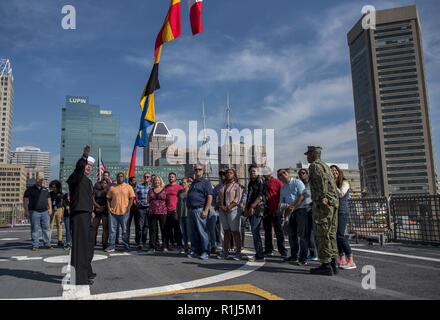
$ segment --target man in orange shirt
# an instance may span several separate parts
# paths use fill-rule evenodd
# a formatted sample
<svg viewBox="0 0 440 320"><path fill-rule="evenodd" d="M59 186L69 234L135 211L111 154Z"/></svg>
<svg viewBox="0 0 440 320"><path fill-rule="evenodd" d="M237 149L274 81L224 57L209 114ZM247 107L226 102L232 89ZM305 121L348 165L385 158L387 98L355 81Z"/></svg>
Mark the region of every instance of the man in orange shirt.
<svg viewBox="0 0 440 320"><path fill-rule="evenodd" d="M124 183L124 174L121 172L117 174L117 184L112 186L108 192L107 197L108 206L109 212L110 228L109 245L105 252L114 252L115 250L116 232L120 224L122 231L122 239L124 247L127 251L129 248L129 242L127 228L127 223L129 216L130 209L135 198L135 194L131 185Z"/></svg>

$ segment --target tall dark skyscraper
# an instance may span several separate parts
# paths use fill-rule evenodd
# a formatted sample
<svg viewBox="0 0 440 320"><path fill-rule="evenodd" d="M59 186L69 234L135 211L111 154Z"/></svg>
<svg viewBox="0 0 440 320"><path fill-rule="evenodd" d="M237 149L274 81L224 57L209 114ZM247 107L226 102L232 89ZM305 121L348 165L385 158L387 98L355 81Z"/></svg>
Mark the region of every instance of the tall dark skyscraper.
<svg viewBox="0 0 440 320"><path fill-rule="evenodd" d="M408 6L379 11L376 12L376 29L362 29L362 17L348 33L348 43L350 51L359 161L362 188L370 195L383 195L409 193L436 193L436 180L426 84L424 68L420 20L416 6Z"/></svg>

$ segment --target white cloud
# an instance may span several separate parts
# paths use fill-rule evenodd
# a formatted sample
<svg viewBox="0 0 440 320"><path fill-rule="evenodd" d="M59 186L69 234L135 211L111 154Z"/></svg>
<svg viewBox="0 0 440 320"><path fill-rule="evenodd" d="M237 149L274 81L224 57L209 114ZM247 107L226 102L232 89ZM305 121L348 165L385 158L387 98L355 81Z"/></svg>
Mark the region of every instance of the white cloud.
<svg viewBox="0 0 440 320"><path fill-rule="evenodd" d="M41 122L31 122L27 124L24 124L14 125L12 129L13 133L21 133L26 132L33 131L39 128L42 124Z"/></svg>
<svg viewBox="0 0 440 320"><path fill-rule="evenodd" d="M147 60L144 56L125 55L123 58L124 61L129 63L144 67L150 67L152 66L152 62Z"/></svg>

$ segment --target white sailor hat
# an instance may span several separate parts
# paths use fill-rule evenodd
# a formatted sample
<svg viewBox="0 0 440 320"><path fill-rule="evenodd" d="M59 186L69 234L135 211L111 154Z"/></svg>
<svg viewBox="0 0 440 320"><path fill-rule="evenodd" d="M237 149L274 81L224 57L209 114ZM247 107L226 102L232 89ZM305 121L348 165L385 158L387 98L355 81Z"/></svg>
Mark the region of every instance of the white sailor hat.
<svg viewBox="0 0 440 320"><path fill-rule="evenodd" d="M95 163L95 159L93 157L89 156L88 155L87 161L88 163L93 165Z"/></svg>

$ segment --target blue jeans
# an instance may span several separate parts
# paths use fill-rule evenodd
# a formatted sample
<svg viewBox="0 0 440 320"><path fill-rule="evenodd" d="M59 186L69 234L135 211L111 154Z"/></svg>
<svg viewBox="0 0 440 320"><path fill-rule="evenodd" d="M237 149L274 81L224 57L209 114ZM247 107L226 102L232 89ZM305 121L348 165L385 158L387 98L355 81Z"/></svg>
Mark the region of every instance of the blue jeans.
<svg viewBox="0 0 440 320"><path fill-rule="evenodd" d="M30 212L31 224L31 232L32 246L39 248L39 232L38 227L41 227L44 244L45 246L49 246L50 244L49 230L50 226L50 217L48 211L40 212L32 211Z"/></svg>
<svg viewBox="0 0 440 320"><path fill-rule="evenodd" d="M66 237L66 245L71 245L72 243L71 223L70 216L68 215L64 215L63 219L64 221Z"/></svg>
<svg viewBox="0 0 440 320"><path fill-rule="evenodd" d="M131 210L130 208L129 216L127 220L127 228L128 238L130 242L131 228L131 226L134 219L135 221L135 234L136 236L138 226L136 224L136 218L138 214L137 211L137 209L132 208Z"/></svg>
<svg viewBox="0 0 440 320"><path fill-rule="evenodd" d="M348 238L346 235L348 220L348 213L341 210L338 211L337 233L337 242L338 252L340 256L344 255L348 257L350 257L352 254L351 248L349 243Z"/></svg>
<svg viewBox="0 0 440 320"><path fill-rule="evenodd" d="M146 245L149 226L148 223L148 208L139 208L137 214L134 218L135 218L136 230L135 242L138 246L139 245L141 244Z"/></svg>
<svg viewBox="0 0 440 320"><path fill-rule="evenodd" d="M312 213L310 209L308 212L308 222L307 231L308 247L310 256L315 257L317 257L317 251L313 229L313 222Z"/></svg>
<svg viewBox="0 0 440 320"><path fill-rule="evenodd" d="M184 217L180 217L180 226L182 235L183 243L184 246L187 247L190 240L190 234L188 224L189 224L187 215Z"/></svg>
<svg viewBox="0 0 440 320"><path fill-rule="evenodd" d="M115 249L116 234L118 227L121 226L122 230L122 241L125 248L129 248L127 225L129 214L121 215L114 215L110 213L109 214L110 226L109 247L110 248Z"/></svg>
<svg viewBox="0 0 440 320"><path fill-rule="evenodd" d="M254 247L256 252L255 257L256 259L260 259L264 258L263 250L263 246L260 231L261 233L261 228L263 217L259 216L252 215L249 220L253 237Z"/></svg>
<svg viewBox="0 0 440 320"><path fill-rule="evenodd" d="M291 249L291 253L293 258L297 258L301 261L306 261L308 253L308 247L310 236L308 233L308 228L309 214L306 208L299 208L291 214L289 221L289 225L291 229L292 245Z"/></svg>
<svg viewBox="0 0 440 320"><path fill-rule="evenodd" d="M209 245L209 239L207 225L207 218L202 218L203 208L199 208L193 209L188 210L188 217L189 227L191 239L191 245L194 253L198 255L202 255L204 253L208 253Z"/></svg>
<svg viewBox="0 0 440 320"><path fill-rule="evenodd" d="M206 220L209 239L209 249L215 249L217 246L218 240L217 242L216 228L219 217L219 215L217 211L211 210L208 215L207 222Z"/></svg>

